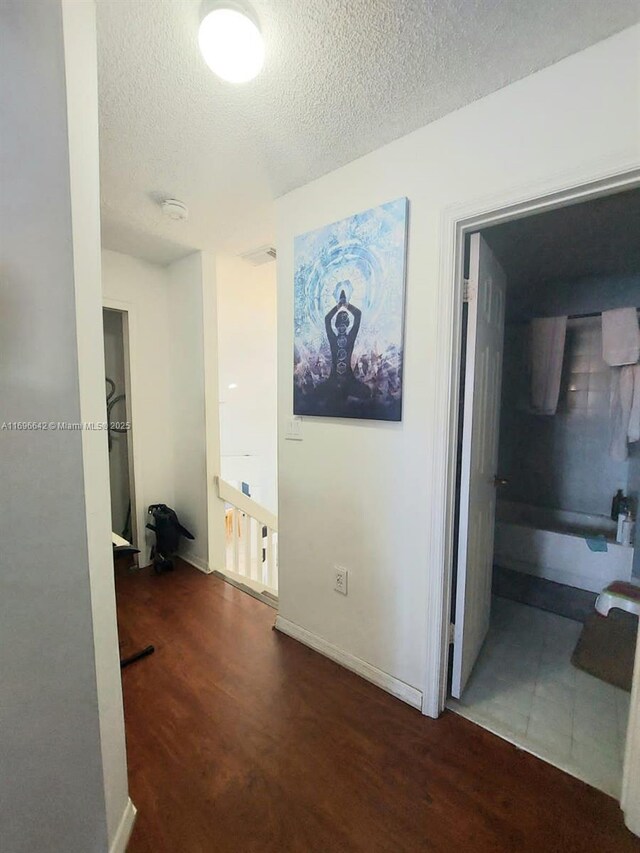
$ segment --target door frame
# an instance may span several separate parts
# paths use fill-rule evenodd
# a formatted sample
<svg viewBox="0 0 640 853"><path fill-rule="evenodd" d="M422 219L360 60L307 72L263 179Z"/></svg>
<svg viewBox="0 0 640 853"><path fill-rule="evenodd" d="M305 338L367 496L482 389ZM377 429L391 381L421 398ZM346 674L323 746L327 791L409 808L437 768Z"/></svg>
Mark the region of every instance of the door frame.
<svg viewBox="0 0 640 853"><path fill-rule="evenodd" d="M528 216L640 187L640 170L636 162L612 164L594 163L591 168L529 185L516 187L502 194L481 198L467 204L451 206L443 210L440 219L440 286L438 290L435 375L436 387L432 417L442 427L435 435L431 449L429 479L433 486L429 528L433 565L442 569L431 572L427 582L426 623L428 627L422 713L435 718L443 711L446 703L454 549L455 499L461 357L464 258L465 236L473 231ZM627 789L632 785L632 774L626 770L631 755L640 758L640 651L636 658L622 800L630 799ZM636 806L638 814L633 817L640 833L640 806Z"/></svg>
<svg viewBox="0 0 640 853"><path fill-rule="evenodd" d="M139 433L136 429L137 380L136 335L136 310L132 303L107 298L103 298L102 308L120 313L122 320L125 373L125 409L130 426L128 437L129 486L132 510L131 520L135 546L140 552L140 564L144 567L148 562L148 552L145 532L146 510L141 501L143 493L141 463L141 452Z"/></svg>

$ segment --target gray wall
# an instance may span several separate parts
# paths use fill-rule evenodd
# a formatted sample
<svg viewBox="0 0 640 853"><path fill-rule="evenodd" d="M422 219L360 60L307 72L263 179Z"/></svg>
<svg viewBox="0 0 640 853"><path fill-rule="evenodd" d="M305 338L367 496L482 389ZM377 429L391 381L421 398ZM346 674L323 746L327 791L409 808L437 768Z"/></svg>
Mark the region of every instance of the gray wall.
<svg viewBox="0 0 640 853"><path fill-rule="evenodd" d="M1 843L4 853L103 853L108 848L91 610L81 437L80 432L0 430L0 662L2 699L0 703ZM80 420L64 59L60 2L3 1L0 11L2 36L0 76L3 82L0 106L3 132L0 209L1 270L0 285L0 422Z"/></svg>
<svg viewBox="0 0 640 853"><path fill-rule="evenodd" d="M559 508L588 513L609 514L612 496L618 488L629 489L630 463L613 462L608 453L610 435L609 394L610 370L601 358L601 322L599 318L569 321L560 398L557 415L544 417L530 414L528 410L527 324L513 323L506 326L500 445L500 474L510 480L502 495L506 498L551 508ZM578 282L548 285L535 290L536 298L529 301L528 316L589 313L630 305L640 306L640 277L622 279L588 279Z"/></svg>

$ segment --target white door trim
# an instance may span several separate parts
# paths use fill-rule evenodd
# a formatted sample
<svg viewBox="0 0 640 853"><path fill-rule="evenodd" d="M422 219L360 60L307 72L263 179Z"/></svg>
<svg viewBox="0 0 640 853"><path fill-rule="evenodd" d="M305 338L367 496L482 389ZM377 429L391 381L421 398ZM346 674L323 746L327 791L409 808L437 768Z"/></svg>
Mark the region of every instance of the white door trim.
<svg viewBox="0 0 640 853"><path fill-rule="evenodd" d="M638 161L618 160L594 163L589 169L554 176L547 180L515 188L498 195L478 199L470 204L451 206L442 212L440 223L440 269L437 308L436 359L435 363L436 385L433 418L442 428L436 431L430 452L429 482L433 484L429 521L429 536L433 565L441 568L431 573L427 584L426 623L429 627L426 642L426 661L422 713L436 718L444 708L446 697L455 511L455 487L459 389L464 247L465 235L474 230L616 192L640 186L640 165ZM640 742L640 690L634 689L628 737ZM627 792L634 774L626 771L623 789L623 802L630 802L631 796ZM640 782L636 782L638 790L632 797L640 813ZM640 814L635 818L640 824Z"/></svg>
<svg viewBox="0 0 640 853"><path fill-rule="evenodd" d="M126 408L131 424L129 435L129 455L130 489L132 504L132 527L135 532L135 545L140 551L140 566L148 565L149 557L146 541L145 527L146 521L146 507L141 503L143 492L141 461L141 450L139 432L136 428L136 413L138 381L137 334L137 314L135 305L125 301L103 298L103 308L116 311L123 315L123 342L125 350L125 380Z"/></svg>

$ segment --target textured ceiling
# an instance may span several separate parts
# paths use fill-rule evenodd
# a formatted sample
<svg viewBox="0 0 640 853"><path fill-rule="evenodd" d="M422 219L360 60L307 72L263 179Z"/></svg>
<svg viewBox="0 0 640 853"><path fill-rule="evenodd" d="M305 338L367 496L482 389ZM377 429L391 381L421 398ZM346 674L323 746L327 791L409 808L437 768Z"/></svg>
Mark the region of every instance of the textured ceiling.
<svg viewBox="0 0 640 853"><path fill-rule="evenodd" d="M331 0L252 0L266 40L266 63L261 76L239 87L220 81L206 68L196 45L200 0L98 0L98 21L103 239L106 246L165 263L193 248L242 252L272 241L274 198L503 86L633 24L638 18L637 0ZM156 200L173 195L188 204L191 216L186 224L163 219Z"/></svg>

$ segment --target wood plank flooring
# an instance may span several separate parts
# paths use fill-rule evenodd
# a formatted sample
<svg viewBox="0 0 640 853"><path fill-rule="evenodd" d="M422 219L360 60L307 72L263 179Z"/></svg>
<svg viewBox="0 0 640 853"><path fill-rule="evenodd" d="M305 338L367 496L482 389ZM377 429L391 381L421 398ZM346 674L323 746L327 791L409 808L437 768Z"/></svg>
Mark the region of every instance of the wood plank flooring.
<svg viewBox="0 0 640 853"><path fill-rule="evenodd" d="M117 572L118 609L122 655L153 642L156 653L124 670L123 677L131 797L139 813L128 853L322 853L403 851L599 851L640 851L640 842L625 829L617 802L448 711L435 722L293 640L272 630L274 610L218 579L181 563L172 574Z"/></svg>

